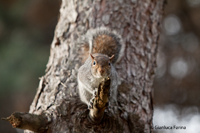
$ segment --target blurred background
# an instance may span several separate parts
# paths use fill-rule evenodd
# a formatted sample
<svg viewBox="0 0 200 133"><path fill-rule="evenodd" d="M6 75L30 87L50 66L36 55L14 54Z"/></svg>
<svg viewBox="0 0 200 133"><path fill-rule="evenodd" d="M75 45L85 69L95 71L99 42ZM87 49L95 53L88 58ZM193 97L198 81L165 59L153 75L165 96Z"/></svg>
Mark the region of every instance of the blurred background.
<svg viewBox="0 0 200 133"><path fill-rule="evenodd" d="M163 22L162 23L162 33L160 37L160 42L158 51L157 62L158 67L156 71L154 86L154 125L161 126L186 126L186 130L153 130L157 133L200 133L200 117L199 113L200 109L200 46L200 0L168 0L165 6ZM27 112L36 92L36 89L39 83L39 78L45 74L45 70L49 55L50 45L53 39L54 31L58 18L61 0L1 0L0 3L0 118L9 116L12 112L16 111ZM0 133L16 133L16 130L7 122L0 120Z"/></svg>
<svg viewBox="0 0 200 133"><path fill-rule="evenodd" d="M36 89L39 83L39 78L45 74L45 70L48 59L50 52L50 45L53 39L55 26L56 26L58 18L61 0L0 0L0 118L9 116L14 111L28 112L33 99L36 92ZM16 130L12 128L8 122L0 120L0 133L16 133Z"/></svg>
<svg viewBox="0 0 200 133"><path fill-rule="evenodd" d="M154 84L154 121L154 126L181 126L186 127L186 130L182 129L164 130L153 130L157 133L200 133L200 116L199 112L200 102L200 0L168 0L166 6L165 4L164 16L162 24L162 33L160 37L160 43L158 51L157 62L157 67L155 79Z"/></svg>

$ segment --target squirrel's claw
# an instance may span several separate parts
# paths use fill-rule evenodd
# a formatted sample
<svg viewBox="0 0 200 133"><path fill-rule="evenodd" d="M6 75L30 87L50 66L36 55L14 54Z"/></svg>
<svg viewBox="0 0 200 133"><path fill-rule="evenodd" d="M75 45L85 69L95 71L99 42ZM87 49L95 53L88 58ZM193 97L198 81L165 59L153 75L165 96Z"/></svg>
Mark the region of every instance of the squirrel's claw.
<svg viewBox="0 0 200 133"><path fill-rule="evenodd" d="M94 97L89 101L88 108L89 109L93 109L93 105L95 97L94 99Z"/></svg>
<svg viewBox="0 0 200 133"><path fill-rule="evenodd" d="M92 100L91 98L88 105L88 109L93 109L93 105L95 97L97 96L98 88L95 88L94 92L93 90L93 95Z"/></svg>
<svg viewBox="0 0 200 133"><path fill-rule="evenodd" d="M98 92L98 88L94 88L96 89L93 91L93 97L97 97L96 96Z"/></svg>
<svg viewBox="0 0 200 133"><path fill-rule="evenodd" d="M88 109L93 109L92 105L90 103L88 106Z"/></svg>

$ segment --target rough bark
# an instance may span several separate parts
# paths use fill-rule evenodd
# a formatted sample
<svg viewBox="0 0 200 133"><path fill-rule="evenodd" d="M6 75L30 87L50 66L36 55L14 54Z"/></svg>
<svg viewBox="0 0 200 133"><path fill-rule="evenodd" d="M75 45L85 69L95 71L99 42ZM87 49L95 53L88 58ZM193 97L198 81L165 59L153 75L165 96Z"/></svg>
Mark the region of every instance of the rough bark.
<svg viewBox="0 0 200 133"><path fill-rule="evenodd" d="M153 108L152 98L153 90L152 88L154 76L154 70L156 66L156 56L158 44L159 33L159 24L161 20L163 4L163 0L119 0L115 1L101 0L62 0L62 4L60 10L60 17L55 31L55 35L51 46L51 50L49 60L47 65L46 74L41 78L38 89L30 109L29 113L40 115L44 113L51 117L51 122L48 127L48 132L60 133L69 132L111 132L115 133L120 132L150 132L152 124ZM92 124L88 119L89 110L87 110L87 106L79 100L76 75L77 75L77 71L81 64L81 57L80 46L76 41L78 37L86 33L87 30L91 28L99 27L102 26L106 26L122 35L125 47L125 53L120 63L116 64L116 68L123 81L121 85L118 89L118 106L106 109L104 116L100 124ZM25 131L26 133L31 131Z"/></svg>

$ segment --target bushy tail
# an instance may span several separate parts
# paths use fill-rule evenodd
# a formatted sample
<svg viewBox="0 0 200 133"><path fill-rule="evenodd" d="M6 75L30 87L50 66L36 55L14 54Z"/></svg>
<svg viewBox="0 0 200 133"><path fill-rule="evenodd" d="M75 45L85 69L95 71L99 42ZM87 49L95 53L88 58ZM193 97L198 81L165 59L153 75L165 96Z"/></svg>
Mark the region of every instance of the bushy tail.
<svg viewBox="0 0 200 133"><path fill-rule="evenodd" d="M100 27L102 28L98 28L89 30L88 31L85 36L85 43L84 43L86 48L91 54L98 53L105 54L109 56L110 58L113 54L114 56L114 57L112 61L114 63L118 62L120 60L124 53L124 49L125 45L123 43L121 36L116 32L104 27Z"/></svg>

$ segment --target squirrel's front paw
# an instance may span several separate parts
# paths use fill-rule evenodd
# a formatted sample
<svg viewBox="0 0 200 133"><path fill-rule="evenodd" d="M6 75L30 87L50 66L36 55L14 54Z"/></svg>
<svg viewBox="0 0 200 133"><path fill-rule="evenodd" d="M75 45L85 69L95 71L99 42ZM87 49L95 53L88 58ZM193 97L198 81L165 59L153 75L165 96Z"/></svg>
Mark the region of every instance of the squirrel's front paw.
<svg viewBox="0 0 200 133"><path fill-rule="evenodd" d="M92 100L91 98L88 105L88 109L93 109L94 101L95 97L97 96L98 88L95 88L94 92L93 90L93 95Z"/></svg>
<svg viewBox="0 0 200 133"><path fill-rule="evenodd" d="M93 105L94 101L95 98L93 98L89 101L88 108L89 109L93 109Z"/></svg>

